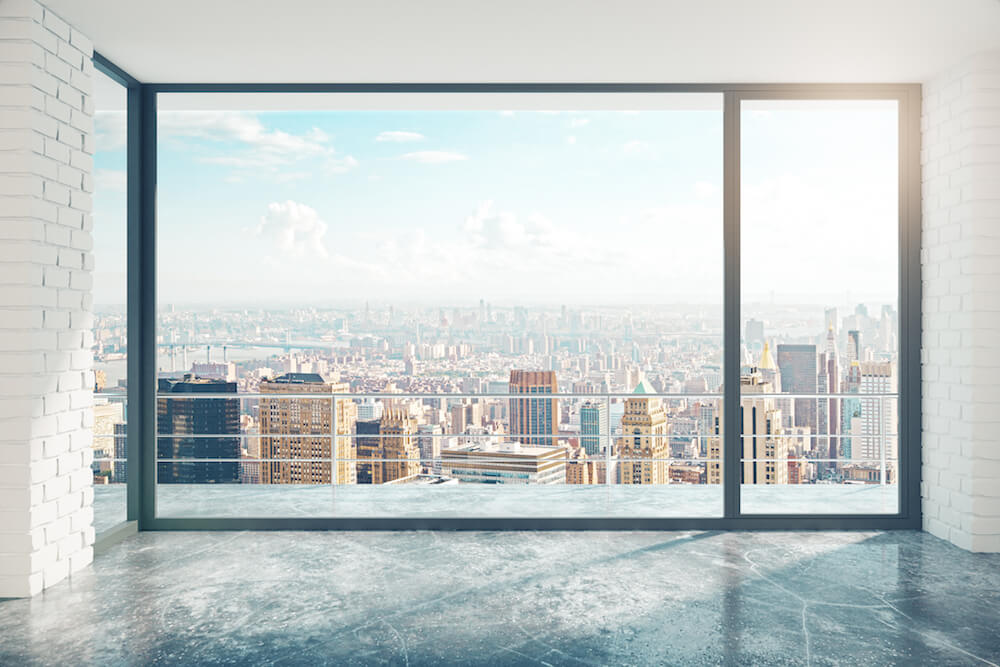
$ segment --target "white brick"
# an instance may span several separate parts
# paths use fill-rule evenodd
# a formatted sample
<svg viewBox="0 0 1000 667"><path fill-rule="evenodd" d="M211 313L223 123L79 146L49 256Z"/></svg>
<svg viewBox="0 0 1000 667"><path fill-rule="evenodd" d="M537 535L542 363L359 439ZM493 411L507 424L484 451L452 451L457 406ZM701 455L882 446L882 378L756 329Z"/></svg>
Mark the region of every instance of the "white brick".
<svg viewBox="0 0 1000 667"><path fill-rule="evenodd" d="M42 23L44 27L53 32L59 39L63 43L69 43L70 37L70 26L50 10L46 9Z"/></svg>
<svg viewBox="0 0 1000 667"><path fill-rule="evenodd" d="M0 0L0 596L34 594L89 564L93 558L92 401L92 221L93 119L91 44L86 37L34 0Z"/></svg>
<svg viewBox="0 0 1000 667"><path fill-rule="evenodd" d="M0 4L0 17L20 18L33 20L38 23L42 23L43 19L43 7L35 0L3 0Z"/></svg>
<svg viewBox="0 0 1000 667"><path fill-rule="evenodd" d="M923 482L921 487L925 529L966 549L1000 551L1000 385L997 360L1000 344L1000 214L1000 52L973 57L925 85L923 105L923 247L921 253L924 280L923 325Z"/></svg>

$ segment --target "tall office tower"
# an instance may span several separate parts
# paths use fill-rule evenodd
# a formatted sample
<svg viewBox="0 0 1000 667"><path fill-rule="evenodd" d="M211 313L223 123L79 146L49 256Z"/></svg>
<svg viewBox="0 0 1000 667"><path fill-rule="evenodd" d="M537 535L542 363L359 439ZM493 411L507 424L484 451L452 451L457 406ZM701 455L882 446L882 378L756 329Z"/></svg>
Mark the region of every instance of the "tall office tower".
<svg viewBox="0 0 1000 667"><path fill-rule="evenodd" d="M566 462L566 483L580 485L597 484L597 472L594 460L589 459L587 452L581 447L576 447L569 450Z"/></svg>
<svg viewBox="0 0 1000 667"><path fill-rule="evenodd" d="M764 382L759 372L741 375L741 394L740 405L743 441L742 446L742 484L788 484L789 442L784 436L781 413L777 407L775 399L767 396L754 397L753 394L773 394L773 389L769 383Z"/></svg>
<svg viewBox="0 0 1000 667"><path fill-rule="evenodd" d="M642 380L626 400L624 414L621 421L623 436L618 438L616 452L619 459L619 484L669 484L669 445L667 416L659 397L644 395L656 393L654 389L646 380Z"/></svg>
<svg viewBox="0 0 1000 667"><path fill-rule="evenodd" d="M763 351L757 368L761 375L762 381L770 384L773 393L782 393L781 373L770 350L769 344L765 342ZM783 426L789 427L794 426L794 399L788 398L778 398L774 400L777 409L781 410L784 422Z"/></svg>
<svg viewBox="0 0 1000 667"><path fill-rule="evenodd" d="M597 456L603 452L607 439L599 436L609 433L609 418L607 404L603 401L585 401L580 410L580 422L581 446L588 456Z"/></svg>
<svg viewBox="0 0 1000 667"><path fill-rule="evenodd" d="M710 407L711 414L707 423L706 431L708 436L706 451L706 484L722 484L722 422L723 410L721 401L717 401Z"/></svg>
<svg viewBox="0 0 1000 667"><path fill-rule="evenodd" d="M417 428L418 437L417 441L420 454L420 465L421 469L433 470L435 472L440 472L440 462L441 442L442 438L439 437L445 432L440 424L419 424Z"/></svg>
<svg viewBox="0 0 1000 667"><path fill-rule="evenodd" d="M357 416L357 407L353 400L336 399L336 412L334 421L333 398L309 398L261 397L260 402L261 482L265 484L331 484L334 480L331 474L331 459L337 458L336 484L356 484L355 446L350 437L336 438L336 450L332 445L335 420L337 436L348 436L352 434ZM317 373L288 373L276 378L261 381L259 391L263 394L322 394L345 393L349 391L348 383L328 383Z"/></svg>
<svg viewBox="0 0 1000 667"><path fill-rule="evenodd" d="M743 484L789 484L790 439L783 437L771 437L786 435L781 412L777 405L777 400L771 397L753 395L776 393L770 383L766 382L758 370L741 375L741 395L740 416L742 432L742 454L741 479ZM713 428L709 440L706 473L707 484L720 484L722 480L722 438L723 406L720 400L714 409Z"/></svg>
<svg viewBox="0 0 1000 667"><path fill-rule="evenodd" d="M758 346L764 343L764 325L763 321L750 318L745 322L744 343L749 347L753 347Z"/></svg>
<svg viewBox="0 0 1000 667"><path fill-rule="evenodd" d="M847 334L847 363L848 367L855 362L861 361L861 352L860 331L856 330L849 330Z"/></svg>
<svg viewBox="0 0 1000 667"><path fill-rule="evenodd" d="M451 411L451 433L460 434L468 432L470 428L481 427L483 424L484 406L482 402L472 399L462 399L461 403L452 406Z"/></svg>
<svg viewBox="0 0 1000 667"><path fill-rule="evenodd" d="M373 483L379 484L391 482L417 475L420 470L420 453L417 443L417 422L403 409L391 409L383 415L380 425L381 455L381 466L374 466L376 477Z"/></svg>
<svg viewBox="0 0 1000 667"><path fill-rule="evenodd" d="M113 478L116 483L127 483L127 423L116 423L114 426L114 457L115 457Z"/></svg>
<svg viewBox="0 0 1000 667"><path fill-rule="evenodd" d="M357 420L362 421L378 420L381 419L384 406L382 402L366 396L357 407Z"/></svg>
<svg viewBox="0 0 1000 667"><path fill-rule="evenodd" d="M777 349L777 363L780 371L782 391L786 393L815 395L817 391L818 368L816 346L810 345L778 344ZM795 398L792 404L794 412L793 426L809 427L815 435L817 428L817 398Z"/></svg>
<svg viewBox="0 0 1000 667"><path fill-rule="evenodd" d="M381 447L380 433L381 417L378 419L356 421L356 431L355 446L357 462L357 484L375 484L375 479L381 477L380 451ZM380 468L377 476L375 470L376 466Z"/></svg>
<svg viewBox="0 0 1000 667"><path fill-rule="evenodd" d="M838 331L838 309L835 307L825 308L824 314L825 330L833 332L835 337Z"/></svg>
<svg viewBox="0 0 1000 667"><path fill-rule="evenodd" d="M840 430L840 419L839 414L840 400L835 398L817 400L817 446L820 457L832 460L818 463L818 469L822 475L825 472L835 472L837 467L835 460L837 459ZM819 355L819 371L817 379L817 392L821 394L838 393L840 382L839 364L833 328L827 334L825 350Z"/></svg>
<svg viewBox="0 0 1000 667"><path fill-rule="evenodd" d="M157 401L157 447L158 459L213 459L212 462L185 463L157 461L157 482L196 484L219 483L235 483L240 481L240 424L238 399L201 399L160 397ZM158 380L157 394L237 394L236 382L201 378L188 374L182 380L162 378ZM177 437L186 435L195 436L217 435L221 437ZM217 459L228 459L224 463Z"/></svg>
<svg viewBox="0 0 1000 667"><path fill-rule="evenodd" d="M898 428L897 409L898 400L894 397L875 398L866 398L864 394L896 394L898 390L898 380L895 362L860 362L861 437L851 439L857 444L852 447L854 458L865 459L867 463L879 463L883 460L890 462L895 461L897 452L896 444Z"/></svg>
<svg viewBox="0 0 1000 667"><path fill-rule="evenodd" d="M853 456L853 440L855 435L859 435L862 429L861 422L861 402L860 398L851 397L843 399L841 410L841 427L840 458L850 460ZM847 370L842 386L843 394L859 394L861 390L861 363L855 360L851 362Z"/></svg>
<svg viewBox="0 0 1000 667"><path fill-rule="evenodd" d="M531 398L511 397L510 402L510 431L512 439L527 444L554 446L558 429L558 398ZM555 371L541 371L511 370L508 391L511 395L530 394L558 394L557 380Z"/></svg>

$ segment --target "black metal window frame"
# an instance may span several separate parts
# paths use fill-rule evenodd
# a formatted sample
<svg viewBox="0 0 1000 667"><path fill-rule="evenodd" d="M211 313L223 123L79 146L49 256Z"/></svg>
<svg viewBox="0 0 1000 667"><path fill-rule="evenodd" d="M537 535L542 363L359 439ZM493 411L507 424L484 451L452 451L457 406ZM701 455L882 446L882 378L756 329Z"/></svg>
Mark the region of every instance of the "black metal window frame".
<svg viewBox="0 0 1000 667"><path fill-rule="evenodd" d="M94 66L127 88L128 304L128 451L127 523L109 532L109 540L137 530L818 530L920 529L921 423L920 347L921 337L920 84L746 84L570 83L440 83L267 84L142 83L96 52ZM397 94L478 93L506 94L715 93L723 95L723 231L724 237L723 406L723 516L699 518L608 517L530 518L323 517L309 518L169 518L156 516L155 454L156 438L156 225L157 97L159 93L393 93ZM898 105L899 348L898 509L897 514L745 514L740 509L741 428L738 407L740 399L740 155L741 101L743 100L895 100Z"/></svg>

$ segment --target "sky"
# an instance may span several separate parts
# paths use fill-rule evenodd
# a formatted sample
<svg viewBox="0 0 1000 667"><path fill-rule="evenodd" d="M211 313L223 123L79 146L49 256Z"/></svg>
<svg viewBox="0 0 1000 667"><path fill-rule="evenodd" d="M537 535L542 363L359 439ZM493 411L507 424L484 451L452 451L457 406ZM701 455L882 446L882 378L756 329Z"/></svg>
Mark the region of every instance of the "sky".
<svg viewBox="0 0 1000 667"><path fill-rule="evenodd" d="M160 303L213 305L358 303L368 300L450 305L475 304L482 298L497 304L721 304L723 271L722 202L722 109L715 110L623 111L160 111L158 126L158 295ZM744 298L826 303L850 293L854 298L893 299L896 291L896 156L894 108L783 109L778 105L743 112L742 225ZM124 302L124 113L98 112L95 164L95 303Z"/></svg>

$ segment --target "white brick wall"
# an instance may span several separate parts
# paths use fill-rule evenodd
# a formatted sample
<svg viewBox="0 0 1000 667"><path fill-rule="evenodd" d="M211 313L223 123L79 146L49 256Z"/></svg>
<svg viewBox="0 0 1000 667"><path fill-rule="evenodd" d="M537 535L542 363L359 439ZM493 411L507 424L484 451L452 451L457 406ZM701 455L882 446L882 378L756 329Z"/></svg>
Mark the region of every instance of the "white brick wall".
<svg viewBox="0 0 1000 667"><path fill-rule="evenodd" d="M79 390L92 386L90 259L91 198L90 187L93 103L91 98L92 48L88 40L34 0L0 0L0 597L33 595L92 562L93 527L90 428L92 420L90 394Z"/></svg>
<svg viewBox="0 0 1000 667"><path fill-rule="evenodd" d="M979 551L1000 552L1000 51L969 59L924 85L923 121L923 465L922 490L924 529L964 548Z"/></svg>

